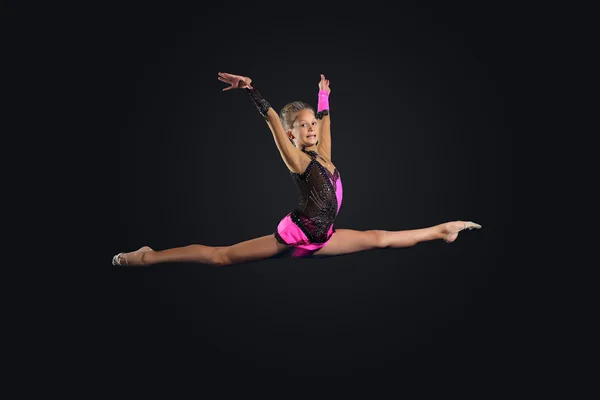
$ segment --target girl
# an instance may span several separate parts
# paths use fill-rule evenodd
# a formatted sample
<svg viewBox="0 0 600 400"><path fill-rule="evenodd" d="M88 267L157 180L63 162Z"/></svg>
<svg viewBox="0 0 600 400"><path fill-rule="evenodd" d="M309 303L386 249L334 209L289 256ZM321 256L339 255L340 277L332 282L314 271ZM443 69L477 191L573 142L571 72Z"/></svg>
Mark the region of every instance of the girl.
<svg viewBox="0 0 600 400"><path fill-rule="evenodd" d="M253 85L249 77L219 72L218 79L230 85L222 90L242 89L246 91L269 127L281 156L298 188L299 203L297 207L281 219L274 233L228 246L209 246L197 244L156 251L147 246L128 253L120 253L114 256L112 262L116 266L146 266L161 263L174 262L197 263L221 266L248 263L276 257L298 257L309 258L337 256L372 249L411 247L421 242L441 239L449 243L455 241L461 230L481 229L481 225L468 221L452 221L425 228L399 231L335 229L333 225L342 205L343 190L340 172L335 166L331 157L331 137L329 108L330 82L322 74L319 82L318 103L316 113L310 104L300 101L295 101L284 106L278 114Z"/></svg>

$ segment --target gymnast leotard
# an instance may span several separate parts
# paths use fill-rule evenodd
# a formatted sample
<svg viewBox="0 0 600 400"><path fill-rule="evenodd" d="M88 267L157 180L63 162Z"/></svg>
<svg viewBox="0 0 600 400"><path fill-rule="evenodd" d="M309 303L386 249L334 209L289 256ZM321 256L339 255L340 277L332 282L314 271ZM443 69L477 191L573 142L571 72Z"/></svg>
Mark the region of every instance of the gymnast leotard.
<svg viewBox="0 0 600 400"><path fill-rule="evenodd" d="M317 160L318 153L312 151L304 151L312 158L305 172L300 174L291 172L291 174L298 188L299 206L281 220L274 235L279 242L294 247L293 257L308 257L327 244L335 232L334 223L342 204L343 190L339 171L335 168L333 174Z"/></svg>
<svg viewBox="0 0 600 400"><path fill-rule="evenodd" d="M343 190L339 171L335 166L333 172L324 166L318 159L324 160L329 166L331 158L330 122L329 109L318 110L315 118L322 120L319 126L319 139L317 147L318 151L296 148L286 135L278 115L261 95L254 85L254 89L246 89L261 114L265 119L270 127L277 146L283 159L287 166L298 189L298 206L280 221L274 234L277 241L290 247L292 257L308 257L327 244L335 233L334 223L342 204Z"/></svg>

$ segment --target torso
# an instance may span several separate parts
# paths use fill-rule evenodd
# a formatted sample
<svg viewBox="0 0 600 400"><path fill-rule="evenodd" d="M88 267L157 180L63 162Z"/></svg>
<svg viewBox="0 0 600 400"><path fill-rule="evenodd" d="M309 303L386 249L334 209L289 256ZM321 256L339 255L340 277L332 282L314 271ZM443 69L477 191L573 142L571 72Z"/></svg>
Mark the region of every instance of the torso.
<svg viewBox="0 0 600 400"><path fill-rule="evenodd" d="M290 171L298 189L298 206L290 214L290 218L298 228L303 231L310 243L324 243L329 239L335 219L340 208L342 199L342 189L339 170L327 160L320 159L319 153L302 151L305 155L298 166L299 172Z"/></svg>

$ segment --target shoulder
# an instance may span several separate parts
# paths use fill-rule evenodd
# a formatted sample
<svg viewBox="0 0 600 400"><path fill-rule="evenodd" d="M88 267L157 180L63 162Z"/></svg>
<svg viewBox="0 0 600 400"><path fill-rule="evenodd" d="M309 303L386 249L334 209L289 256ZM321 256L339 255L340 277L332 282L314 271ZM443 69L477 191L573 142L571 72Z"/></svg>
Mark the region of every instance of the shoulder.
<svg viewBox="0 0 600 400"><path fill-rule="evenodd" d="M299 158L297 162L296 162L292 165L288 165L289 172L295 174L301 174L305 173L308 167L311 163L312 159L306 155L306 154L299 150L297 151L301 154L299 154Z"/></svg>

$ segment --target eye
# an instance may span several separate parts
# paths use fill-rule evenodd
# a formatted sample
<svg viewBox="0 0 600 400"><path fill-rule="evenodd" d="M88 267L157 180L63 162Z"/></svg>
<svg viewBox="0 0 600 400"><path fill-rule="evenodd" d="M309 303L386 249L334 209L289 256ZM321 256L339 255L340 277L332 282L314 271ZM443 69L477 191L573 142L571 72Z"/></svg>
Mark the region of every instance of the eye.
<svg viewBox="0 0 600 400"><path fill-rule="evenodd" d="M315 122L312 123L314 127L315 126L317 125L317 124L316 120Z"/></svg>

